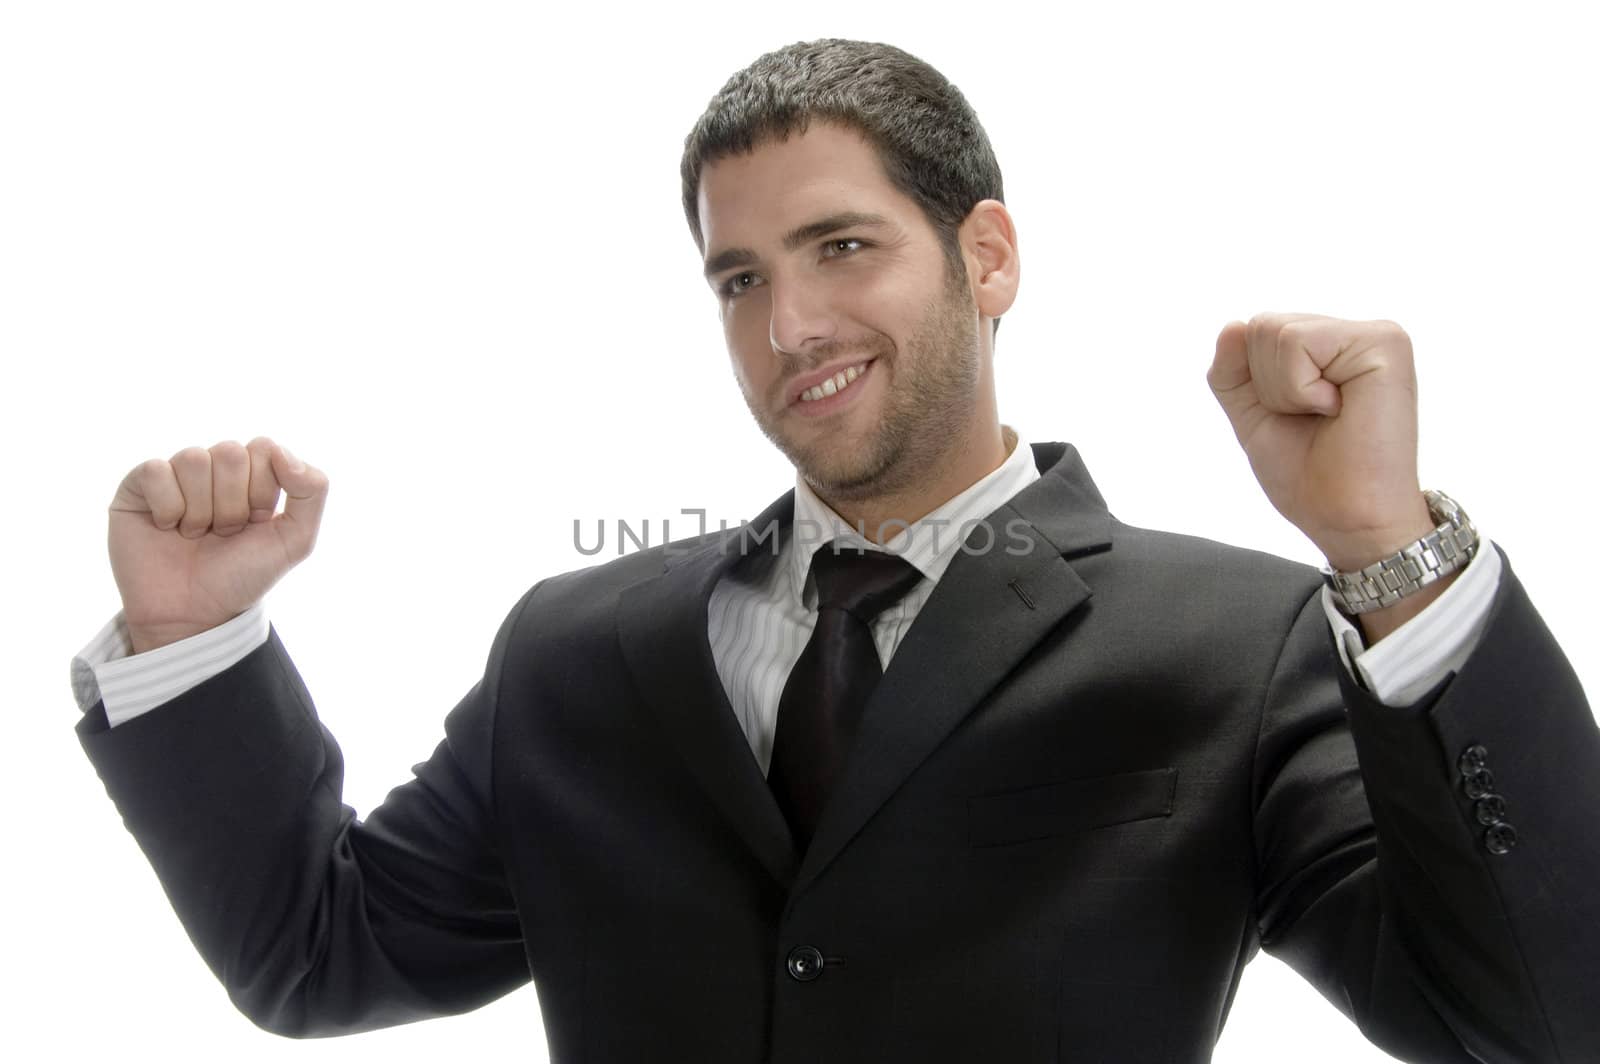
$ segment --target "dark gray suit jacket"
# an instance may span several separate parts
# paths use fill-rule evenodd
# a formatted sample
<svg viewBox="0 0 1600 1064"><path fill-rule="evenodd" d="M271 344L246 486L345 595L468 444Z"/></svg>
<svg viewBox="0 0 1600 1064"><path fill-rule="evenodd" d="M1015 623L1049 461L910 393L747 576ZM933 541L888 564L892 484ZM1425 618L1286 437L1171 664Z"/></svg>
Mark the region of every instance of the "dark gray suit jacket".
<svg viewBox="0 0 1600 1064"><path fill-rule="evenodd" d="M799 856L721 686L707 639L706 604L717 577L774 521L789 527L792 491L749 525L542 580L519 600L496 634L483 676L446 718L444 741L363 823L341 801L341 757L277 635L224 673L112 731L98 705L78 727L82 744L200 951L244 1014L267 1029L295 1036L339 1034L474 1008L532 979L556 1064L614 1062L1206 1062L1248 960L1262 947L1293 966L1386 1051L1416 1061L1600 1061L1600 731L1573 672L1507 565L1482 643L1463 669L1409 708L1375 704L1338 663L1312 568L1259 553L1118 523L1069 445L1034 444L1042 477L993 514L994 550L958 554L891 661L809 851ZM1503 797L1516 846L1491 853L1485 813L1484 789Z"/></svg>

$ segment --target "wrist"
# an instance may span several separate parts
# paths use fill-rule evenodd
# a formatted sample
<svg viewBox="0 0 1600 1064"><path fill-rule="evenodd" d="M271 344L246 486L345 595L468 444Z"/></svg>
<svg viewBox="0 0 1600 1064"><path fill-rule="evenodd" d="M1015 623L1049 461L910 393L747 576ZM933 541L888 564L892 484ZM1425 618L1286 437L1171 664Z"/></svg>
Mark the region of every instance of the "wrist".
<svg viewBox="0 0 1600 1064"><path fill-rule="evenodd" d="M1442 492L1430 491L1423 493L1430 526L1426 532L1394 551L1360 568L1340 568L1335 558L1330 557L1330 566L1323 570L1324 579L1341 611L1350 616L1365 615L1390 608L1431 588L1429 601L1444 589L1434 586L1452 576L1469 562L1478 548L1477 530L1460 506ZM1426 605L1426 600L1414 608L1388 617L1413 614Z"/></svg>
<svg viewBox="0 0 1600 1064"><path fill-rule="evenodd" d="M158 624L136 624L131 622L126 626L132 654L141 654L161 648L210 630L214 625L174 622Z"/></svg>
<svg viewBox="0 0 1600 1064"><path fill-rule="evenodd" d="M1390 605L1358 615L1354 620L1361 631L1364 644L1370 647L1421 613L1442 595L1461 573L1457 570L1439 579L1417 592Z"/></svg>
<svg viewBox="0 0 1600 1064"><path fill-rule="evenodd" d="M1332 570L1344 572L1354 572L1367 568L1431 533L1438 523L1431 515L1426 497L1419 490L1412 505L1390 522L1354 532L1322 537L1317 543Z"/></svg>

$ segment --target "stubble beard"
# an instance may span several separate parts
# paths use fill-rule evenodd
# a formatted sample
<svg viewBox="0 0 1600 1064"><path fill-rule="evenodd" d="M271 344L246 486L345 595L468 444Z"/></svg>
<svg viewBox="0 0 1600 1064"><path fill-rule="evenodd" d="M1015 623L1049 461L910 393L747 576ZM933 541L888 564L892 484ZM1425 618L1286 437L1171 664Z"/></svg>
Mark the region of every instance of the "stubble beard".
<svg viewBox="0 0 1600 1064"><path fill-rule="evenodd" d="M880 350L873 373L890 371L888 380L877 382L885 388L882 418L857 440L823 439L805 447L785 436L771 418L751 407L760 428L823 499L855 501L896 495L928 477L964 439L972 417L980 371L980 357L973 325L975 308L964 272L959 277L947 273L945 289L929 306L918 329L908 341L906 358Z"/></svg>

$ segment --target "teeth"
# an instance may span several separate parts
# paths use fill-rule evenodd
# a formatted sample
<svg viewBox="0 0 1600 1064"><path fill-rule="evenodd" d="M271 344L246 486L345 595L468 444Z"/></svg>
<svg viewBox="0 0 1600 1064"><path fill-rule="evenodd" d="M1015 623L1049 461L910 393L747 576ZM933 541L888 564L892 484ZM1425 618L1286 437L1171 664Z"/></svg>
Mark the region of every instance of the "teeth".
<svg viewBox="0 0 1600 1064"><path fill-rule="evenodd" d="M802 393L801 401L815 401L835 394L859 377L864 370L865 362L856 366L852 366Z"/></svg>

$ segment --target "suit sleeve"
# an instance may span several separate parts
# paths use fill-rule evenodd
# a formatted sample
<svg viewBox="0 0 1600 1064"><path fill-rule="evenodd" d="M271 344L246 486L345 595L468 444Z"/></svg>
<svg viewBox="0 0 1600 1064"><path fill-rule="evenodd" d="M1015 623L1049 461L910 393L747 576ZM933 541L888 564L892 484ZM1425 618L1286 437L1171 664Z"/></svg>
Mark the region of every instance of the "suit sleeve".
<svg viewBox="0 0 1600 1064"><path fill-rule="evenodd" d="M1275 666L1265 702L1254 772L1259 932L1262 949L1293 966L1379 1046L1404 1060L1434 1062L1600 1061L1600 1011L1593 1007L1600 976L1600 834L1593 823L1600 806L1600 730L1572 669L1501 553L1504 570L1481 641L1463 665L1410 706L1383 705L1362 690L1339 664L1317 596L1306 601Z"/></svg>
<svg viewBox="0 0 1600 1064"><path fill-rule="evenodd" d="M471 1010L529 981L518 913L495 841L492 781L492 740L500 677L517 622L537 585L510 612L494 639L483 676L448 714L439 747L362 822L342 799L342 756L273 628L265 645L152 712L109 729L100 702L76 725L80 743L198 950L241 1012L267 1031L296 1038L345 1034Z"/></svg>

